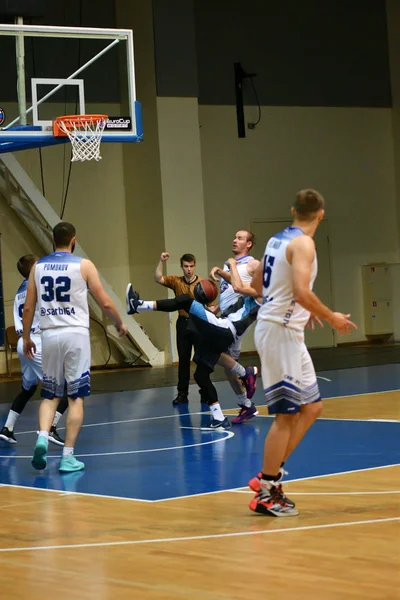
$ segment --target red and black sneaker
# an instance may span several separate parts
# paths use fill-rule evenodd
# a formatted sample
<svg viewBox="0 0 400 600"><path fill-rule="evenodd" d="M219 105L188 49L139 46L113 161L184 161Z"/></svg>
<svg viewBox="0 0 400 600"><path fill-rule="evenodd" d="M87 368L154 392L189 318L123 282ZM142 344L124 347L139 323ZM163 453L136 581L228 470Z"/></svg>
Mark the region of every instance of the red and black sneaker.
<svg viewBox="0 0 400 600"><path fill-rule="evenodd" d="M279 493L283 495L288 505L295 507L295 502L293 501L284 494L281 483L279 483L287 472L281 468L279 472L279 476L273 483L275 489L279 491ZM257 493L261 492L260 480L262 477L261 471L257 476L251 479L248 483L251 490Z"/></svg>
<svg viewBox="0 0 400 600"><path fill-rule="evenodd" d="M252 403L250 407L242 406L241 407L237 416L233 418L232 419L232 423L235 424L240 424L245 422L249 420L258 415L258 411L254 403Z"/></svg>
<svg viewBox="0 0 400 600"><path fill-rule="evenodd" d="M273 486L268 494L257 493L249 505L250 510L260 514L268 515L269 516L282 517L297 516L300 512L295 508L288 504L287 500L284 494L280 493L277 487Z"/></svg>
<svg viewBox="0 0 400 600"><path fill-rule="evenodd" d="M248 399L252 398L256 390L256 386L257 376L258 371L257 367L246 367L245 369L246 373L241 379L246 389Z"/></svg>

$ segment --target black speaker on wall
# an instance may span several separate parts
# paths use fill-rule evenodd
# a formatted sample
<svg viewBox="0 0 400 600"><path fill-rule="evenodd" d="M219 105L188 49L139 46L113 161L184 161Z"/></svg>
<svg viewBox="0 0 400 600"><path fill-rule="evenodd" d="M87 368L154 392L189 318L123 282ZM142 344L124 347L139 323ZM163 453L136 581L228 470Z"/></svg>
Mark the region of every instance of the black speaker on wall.
<svg viewBox="0 0 400 600"><path fill-rule="evenodd" d="M243 81L246 75L241 65L242 64L238 62L234 62L234 76L235 88L236 108L237 122L238 138L245 138L246 136L244 113L243 96L243 91L242 87Z"/></svg>
<svg viewBox="0 0 400 600"><path fill-rule="evenodd" d="M40 17L44 16L45 12L45 0L0 0L0 17L23 17L27 18Z"/></svg>
<svg viewBox="0 0 400 600"><path fill-rule="evenodd" d="M244 115L243 92L243 84L244 80L252 78L256 76L256 73L247 73L242 67L240 62L235 62L234 65L235 94L236 100L237 127L238 133L238 138L245 138L246 136L245 120Z"/></svg>

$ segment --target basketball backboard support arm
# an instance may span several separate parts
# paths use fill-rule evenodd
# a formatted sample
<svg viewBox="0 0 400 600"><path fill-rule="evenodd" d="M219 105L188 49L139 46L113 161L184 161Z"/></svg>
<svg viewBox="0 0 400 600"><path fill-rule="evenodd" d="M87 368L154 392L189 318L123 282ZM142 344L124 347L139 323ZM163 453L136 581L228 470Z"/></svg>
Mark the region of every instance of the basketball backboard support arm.
<svg viewBox="0 0 400 600"><path fill-rule="evenodd" d="M24 37L22 33L16 35L16 50L17 72L17 83L18 99L20 115L21 125L27 125L26 110L26 99L25 76L25 58ZM18 25L22 25L23 21L22 17L17 17L16 21Z"/></svg>
<svg viewBox="0 0 400 600"><path fill-rule="evenodd" d="M100 57L121 41L126 42L126 55L128 94L128 108L131 121L131 130L107 130L103 132L102 142L135 142L142 141L143 137L141 113L141 105L136 99L134 51L133 31L123 29L103 29L80 27L67 27L15 24L0 24L0 35L15 36L22 44L22 56L23 54L23 41L25 37L69 38L76 38L112 40L111 43L94 56L66 79L72 80ZM0 129L0 153L16 150L60 143L66 141L55 139L49 126L38 126L34 121L33 126L19 127L12 128L19 120L23 125L23 116L35 111L34 100L32 106L24 110L23 103L20 103L20 116L4 127ZM64 85L60 80L54 80L55 87L36 102L37 106L51 96Z"/></svg>

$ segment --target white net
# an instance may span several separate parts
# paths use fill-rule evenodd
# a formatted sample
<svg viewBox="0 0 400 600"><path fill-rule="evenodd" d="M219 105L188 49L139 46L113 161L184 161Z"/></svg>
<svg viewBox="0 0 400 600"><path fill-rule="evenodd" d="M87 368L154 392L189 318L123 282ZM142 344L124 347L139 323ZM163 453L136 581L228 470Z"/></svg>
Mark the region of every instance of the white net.
<svg viewBox="0 0 400 600"><path fill-rule="evenodd" d="M71 162L78 161L82 162L92 160L101 161L100 147L102 136L106 123L106 117L100 119L96 118L91 118L90 115L78 120L71 120L67 117L63 119L58 119L58 126L68 137L72 146L72 157Z"/></svg>

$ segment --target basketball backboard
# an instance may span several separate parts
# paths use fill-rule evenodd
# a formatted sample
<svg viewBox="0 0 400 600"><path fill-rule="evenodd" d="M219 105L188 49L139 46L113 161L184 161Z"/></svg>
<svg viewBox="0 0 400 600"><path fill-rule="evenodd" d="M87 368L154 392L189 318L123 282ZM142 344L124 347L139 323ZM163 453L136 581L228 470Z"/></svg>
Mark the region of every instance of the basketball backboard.
<svg viewBox="0 0 400 600"><path fill-rule="evenodd" d="M69 138L53 136L53 121L64 114L73 115L100 113L108 116L101 142L138 142L143 140L141 106L136 97L133 34L131 30L15 24L0 24L0 35L15 39L15 55L18 102L12 105L12 114L5 110L0 96L0 153L65 143ZM36 61L29 74L25 68L25 44L40 39ZM109 84L108 68L101 68L101 61L112 53L120 75ZM72 61L62 60L78 48L74 65L75 69L71 73L55 72L58 63L61 70ZM112 102L106 101L107 93L96 94L96 89L106 91L108 85L112 86ZM87 95L88 89L86 76L95 63L97 68L95 76L89 77L89 101ZM33 61L33 45L29 53L29 61ZM81 53L81 42L85 51ZM35 72L41 76L33 76Z"/></svg>

